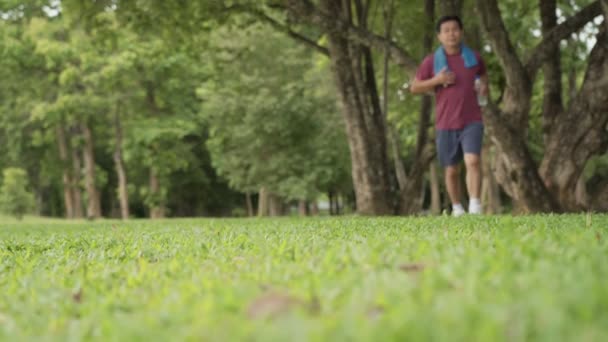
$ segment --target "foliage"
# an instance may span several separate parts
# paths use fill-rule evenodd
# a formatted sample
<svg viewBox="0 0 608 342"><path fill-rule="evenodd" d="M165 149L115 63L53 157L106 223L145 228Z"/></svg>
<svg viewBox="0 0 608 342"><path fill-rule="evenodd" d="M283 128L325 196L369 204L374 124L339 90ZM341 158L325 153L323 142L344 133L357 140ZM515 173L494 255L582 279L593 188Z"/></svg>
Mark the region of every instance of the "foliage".
<svg viewBox="0 0 608 342"><path fill-rule="evenodd" d="M220 29L212 36L211 53L205 54L213 63L214 75L197 91L203 102L201 115L210 132L208 143L214 165L220 174L226 177L234 188L241 191L253 191L265 187L275 193L290 199L314 199L318 194L339 186L344 178L348 178L349 162L345 157L348 153L344 132L344 126L339 117L332 90L322 85L328 83L326 65L313 65L315 59L301 47L282 35L265 26L253 25L238 30ZM267 64L269 54L279 59L281 63Z"/></svg>
<svg viewBox="0 0 608 342"><path fill-rule="evenodd" d="M34 207L34 197L29 188L28 187L28 178L25 170L17 168L5 168L3 172L2 184L0 188L0 207L3 213L15 216L16 218L21 219L25 214L30 213Z"/></svg>

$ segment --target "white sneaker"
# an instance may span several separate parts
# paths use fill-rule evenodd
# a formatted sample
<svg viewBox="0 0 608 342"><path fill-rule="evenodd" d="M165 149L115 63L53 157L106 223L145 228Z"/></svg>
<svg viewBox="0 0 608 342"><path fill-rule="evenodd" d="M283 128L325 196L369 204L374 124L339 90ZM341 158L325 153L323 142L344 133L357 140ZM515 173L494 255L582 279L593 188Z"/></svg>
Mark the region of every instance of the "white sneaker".
<svg viewBox="0 0 608 342"><path fill-rule="evenodd" d="M477 199L471 199L470 203L469 204L469 210L468 210L470 214L479 215L483 213L482 210L482 206L479 200Z"/></svg>
<svg viewBox="0 0 608 342"><path fill-rule="evenodd" d="M452 211L452 216L454 217L458 217L463 215L467 213L465 212L464 208L460 205L454 205Z"/></svg>
<svg viewBox="0 0 608 342"><path fill-rule="evenodd" d="M469 206L469 213L471 214L478 215L482 214L482 209L481 205L471 205L473 206Z"/></svg>

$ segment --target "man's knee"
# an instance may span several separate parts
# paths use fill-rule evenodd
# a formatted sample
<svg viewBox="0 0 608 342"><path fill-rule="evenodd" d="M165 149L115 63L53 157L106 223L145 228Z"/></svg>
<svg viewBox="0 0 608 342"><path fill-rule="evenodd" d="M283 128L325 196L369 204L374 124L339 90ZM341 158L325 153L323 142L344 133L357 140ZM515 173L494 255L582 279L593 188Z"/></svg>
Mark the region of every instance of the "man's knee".
<svg viewBox="0 0 608 342"><path fill-rule="evenodd" d="M480 156L476 154L465 154L465 164L467 169L478 169L480 166Z"/></svg>
<svg viewBox="0 0 608 342"><path fill-rule="evenodd" d="M457 178L459 174L459 171L458 166L449 166L445 168L445 170L446 176L450 178Z"/></svg>

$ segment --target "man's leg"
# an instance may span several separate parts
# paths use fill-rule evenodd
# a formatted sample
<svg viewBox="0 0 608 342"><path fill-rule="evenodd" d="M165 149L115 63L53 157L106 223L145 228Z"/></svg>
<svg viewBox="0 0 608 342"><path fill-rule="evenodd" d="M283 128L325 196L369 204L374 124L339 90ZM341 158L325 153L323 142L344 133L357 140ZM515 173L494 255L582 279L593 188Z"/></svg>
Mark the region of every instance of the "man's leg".
<svg viewBox="0 0 608 342"><path fill-rule="evenodd" d="M481 214L482 210L480 201L481 183L481 170L480 155L475 154L471 153L465 153L464 156L466 168L466 180L467 190L470 198L469 203L469 213L474 214Z"/></svg>
<svg viewBox="0 0 608 342"><path fill-rule="evenodd" d="M481 153L483 134L483 125L479 123L474 123L466 127L463 133L463 138L462 142L464 153L464 157L466 168L466 182L469 199L469 213L474 214L482 214L482 207L480 202L481 184Z"/></svg>
<svg viewBox="0 0 608 342"><path fill-rule="evenodd" d="M464 209L461 204L460 198L459 165L463 158L462 151L459 141L460 132L453 130L439 130L436 132L437 136L437 147L438 157L441 164L445 171L445 183L452 205L452 216L459 216L465 213Z"/></svg>
<svg viewBox="0 0 608 342"><path fill-rule="evenodd" d="M450 165L445 168L445 180L447 191L451 201L453 209L453 216L458 216L464 214L464 208L463 208L460 200L461 198L460 184L459 173L459 165Z"/></svg>

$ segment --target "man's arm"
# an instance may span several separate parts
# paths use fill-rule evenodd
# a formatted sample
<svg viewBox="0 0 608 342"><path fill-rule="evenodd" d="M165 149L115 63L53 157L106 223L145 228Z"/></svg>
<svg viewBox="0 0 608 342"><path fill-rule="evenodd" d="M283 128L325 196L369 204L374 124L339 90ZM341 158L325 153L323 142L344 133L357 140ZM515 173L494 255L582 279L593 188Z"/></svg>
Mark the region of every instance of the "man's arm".
<svg viewBox="0 0 608 342"><path fill-rule="evenodd" d="M419 94L426 93L434 91L435 87L442 85L446 86L454 83L455 79L454 73L448 71L444 68L432 78L425 80L420 80L415 78L410 88L410 92L414 94Z"/></svg>
<svg viewBox="0 0 608 342"><path fill-rule="evenodd" d="M487 72L480 76L481 83L480 92L483 96L489 97L489 79L487 73Z"/></svg>

